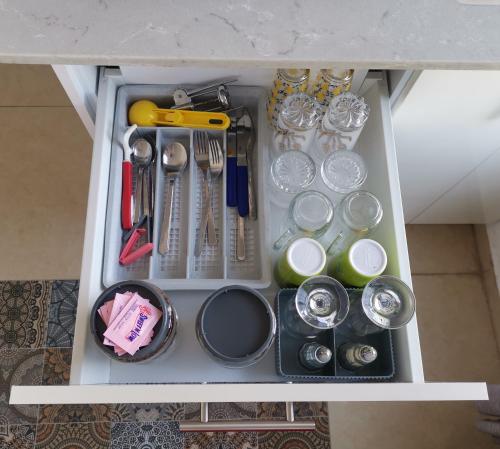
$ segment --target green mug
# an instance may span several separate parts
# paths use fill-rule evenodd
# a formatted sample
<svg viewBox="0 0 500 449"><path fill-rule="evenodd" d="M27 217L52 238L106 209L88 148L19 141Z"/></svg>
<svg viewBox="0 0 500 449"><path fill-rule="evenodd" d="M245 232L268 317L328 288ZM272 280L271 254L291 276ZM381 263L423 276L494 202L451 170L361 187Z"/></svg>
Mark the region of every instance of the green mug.
<svg viewBox="0 0 500 449"><path fill-rule="evenodd" d="M313 239L304 237L297 239L291 243L277 261L275 269L275 277L280 287L299 287L306 279L319 274L323 271L326 264L326 254L324 249L320 243Z"/></svg>
<svg viewBox="0 0 500 449"><path fill-rule="evenodd" d="M387 256L383 247L376 241L369 239L360 239L341 253L330 262L328 269L329 275L337 279L345 285L357 287L363 287L370 281L383 273L387 265Z"/></svg>

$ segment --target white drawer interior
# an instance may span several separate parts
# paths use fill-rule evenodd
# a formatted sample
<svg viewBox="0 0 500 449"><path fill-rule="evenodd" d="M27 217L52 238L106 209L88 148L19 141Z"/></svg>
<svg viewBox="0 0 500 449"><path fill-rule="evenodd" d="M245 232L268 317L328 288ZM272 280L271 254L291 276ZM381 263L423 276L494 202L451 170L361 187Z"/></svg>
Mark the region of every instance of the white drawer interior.
<svg viewBox="0 0 500 449"><path fill-rule="evenodd" d="M101 383L145 383L214 382L285 382L275 372L274 351L270 351L262 362L244 369L228 369L212 361L204 352L196 340L195 323L197 313L210 291L168 291L179 316L179 327L175 350L147 364L124 364L110 360L96 350L94 342L87 337L82 341L79 334L75 336L75 345L83 351L76 350L72 365L72 382L84 384ZM381 90L385 88L383 81L377 81L365 94L371 108L370 118L357 144L357 150L364 156L368 169L368 177L364 188L374 193L383 204L384 218L375 238L381 242L387 250L389 262L387 272L401 277L407 282L411 282L409 271L403 218L397 178L397 169L394 158L389 110ZM395 332L395 351L397 358L397 369L395 381L411 382L422 378L417 328L413 322L410 326ZM109 161L109 142L103 142L103 147L95 150L95 157L109 168L102 171L102 185L116 179L112 170L119 171L120 161L113 157ZM266 218L269 223L268 233L274 239L280 231L279 226L287 209L265 208ZM78 307L78 326L88 326L88 316L94 300L99 295L98 291L85 299L81 295ZM261 120L259 133L264 136L259 142L259 153L263 155L269 154L270 129ZM274 284L264 291L269 300L273 302L278 286ZM339 200L323 186L318 175L315 187L327 193L335 201ZM93 261L101 261L103 256L102 249L93 253ZM109 231L110 221L119 216L118 210L106 222ZM89 214L100 214L106 211L91 209L89 204ZM119 136L114 135L112 146L119 142ZM97 194L107 197L107 189ZM115 108L113 103L109 109L114 112ZM102 278L98 284L102 289Z"/></svg>
<svg viewBox="0 0 500 449"><path fill-rule="evenodd" d="M85 240L70 386L57 388L75 388L75 397L63 399L57 402L77 402L76 397L87 397L86 402L136 402L185 401L191 398L196 384L196 401L311 400L341 400L345 401L384 400L469 399L486 397L484 384L443 384L441 391L424 382L416 318L393 334L396 360L396 374L393 382L381 384L324 384L294 383L286 386L286 380L276 374L273 349L259 364L243 369L228 369L217 364L206 355L196 341L194 322L199 308L210 292L205 290L168 292L180 317L176 346L173 352L144 365L130 365L110 361L96 346L90 334L88 319L94 301L104 289L102 277L104 249L104 237L110 168L112 132L117 88L124 82L118 70L108 70L101 79L99 95ZM384 219L374 238L381 242L388 252L388 273L398 276L411 285L411 280L387 87L385 79L379 77L364 94L371 107L370 117L357 144L357 150L364 156L368 171L368 178L363 188L372 192L380 199L384 210ZM15 387L13 391L11 402L25 403L33 389L39 389L41 401L50 396L49 387ZM124 393L129 387L118 385L130 383L159 383L156 391L144 385L143 395L139 395L141 385L136 385L137 399ZM278 222L284 212L268 209L268 221ZM278 288L274 283L262 292L272 301ZM272 236L273 229L265 229Z"/></svg>

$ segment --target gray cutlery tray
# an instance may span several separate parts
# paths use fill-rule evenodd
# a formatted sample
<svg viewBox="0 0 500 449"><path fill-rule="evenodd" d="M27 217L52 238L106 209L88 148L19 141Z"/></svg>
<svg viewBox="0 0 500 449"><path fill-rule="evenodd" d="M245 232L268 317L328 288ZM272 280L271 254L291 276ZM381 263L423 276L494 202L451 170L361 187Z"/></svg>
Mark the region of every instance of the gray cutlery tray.
<svg viewBox="0 0 500 449"><path fill-rule="evenodd" d="M146 280L165 290L188 289L213 289L232 284L240 284L261 288L269 287L271 280L271 260L267 251L265 225L267 198L264 194L262 172L264 165L263 151L267 151L267 141L263 135L265 128L265 90L255 87L234 86L229 89L234 106L245 105L249 109L256 126L256 142L253 162L258 212L258 220L245 220L245 237L246 257L245 261L238 261L236 255L237 210L226 206L226 169L213 184L212 204L217 236L217 246L204 245L200 257L194 257L194 248L199 229L202 192L202 173L195 162L192 129L169 127L138 128L140 134L146 134L155 140L158 153L153 167L154 191L153 252L128 266L119 265L118 259L122 246L122 232L120 220L121 208L121 166L123 155L121 140L128 125L127 110L133 102L140 99L150 99L160 106L171 103L169 94L177 86L137 85L126 85L118 89L113 133L105 232L105 245L103 269L103 284L107 287L122 280ZM161 165L161 150L168 142L180 141L188 151L188 164L183 174L175 182L169 252L162 257L158 251L166 190L165 178ZM226 156L226 132L209 130L209 134L218 140ZM136 173L134 168L134 187Z"/></svg>
<svg viewBox="0 0 500 449"><path fill-rule="evenodd" d="M323 332L312 340L299 338L291 335L287 332L283 322L283 316L288 302L293 300L297 289L281 289L276 296L275 308L278 330L276 338L276 370L281 376L295 380L315 382L321 381L330 382L355 382L390 381L395 375L395 366L391 332L387 330L380 333L361 337L350 335L344 331L342 324L336 329ZM356 371L350 371L343 368L338 362L337 351L342 344L349 341L370 344L378 350L378 359L371 364ZM299 362L298 353L303 344L311 341L315 341L330 348L333 354L333 362L318 370L308 370ZM362 290L358 289L347 289L351 299L356 298Z"/></svg>

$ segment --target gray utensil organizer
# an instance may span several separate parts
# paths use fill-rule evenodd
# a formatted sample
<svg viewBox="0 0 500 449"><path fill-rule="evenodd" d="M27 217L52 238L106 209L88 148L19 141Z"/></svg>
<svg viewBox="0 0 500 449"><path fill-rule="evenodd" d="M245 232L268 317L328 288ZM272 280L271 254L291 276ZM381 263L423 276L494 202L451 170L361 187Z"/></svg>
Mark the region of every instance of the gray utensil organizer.
<svg viewBox="0 0 500 449"><path fill-rule="evenodd" d="M213 289L232 284L242 284L256 288L265 288L271 284L271 258L266 249L270 246L266 241L266 218L268 206L264 191L264 152L268 151L265 118L265 92L262 88L237 86L230 87L231 98L234 106L244 105L249 109L256 127L256 142L253 154L253 162L258 212L258 219L254 221L245 218L245 237L246 257L245 261L237 261L236 253L237 212L235 208L226 208L226 169L212 185L212 204L217 236L217 246L204 246L200 257L194 257L194 248L199 229L202 192L202 173L195 162L192 129L168 127L138 128L138 133L152 138L156 142L157 156L152 168L154 196L153 252L128 266L120 266L118 259L122 246L121 211L121 164L123 156L122 137L128 126L127 113L131 104L140 99L150 99L160 106L171 104L171 93L176 86L136 85L125 85L118 90L117 97L111 156L111 169L108 194L103 272L103 283L106 287L123 280L146 280L165 290L186 289ZM173 203L169 251L163 256L158 253L158 248L166 191L165 177L161 165L161 151L168 142L180 141L188 151L189 160L183 175L176 180ZM226 131L214 131L207 131L219 141L226 156ZM134 168L134 187L136 173Z"/></svg>

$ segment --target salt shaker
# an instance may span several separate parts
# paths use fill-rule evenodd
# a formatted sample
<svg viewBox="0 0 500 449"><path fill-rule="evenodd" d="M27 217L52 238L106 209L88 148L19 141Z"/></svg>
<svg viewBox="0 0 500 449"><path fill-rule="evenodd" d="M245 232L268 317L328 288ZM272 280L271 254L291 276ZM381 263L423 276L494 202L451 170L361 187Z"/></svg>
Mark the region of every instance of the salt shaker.
<svg viewBox="0 0 500 449"><path fill-rule="evenodd" d="M369 345L359 343L347 342L340 347L338 351L338 359L340 364L344 369L352 371L356 371L356 370L372 363L377 359L378 354L376 349Z"/></svg>
<svg viewBox="0 0 500 449"><path fill-rule="evenodd" d="M278 119L278 126L273 132L273 147L280 153L284 151L291 150L307 151L313 140L322 112L322 107L314 98L304 93L298 93L287 97L283 103Z"/></svg>
<svg viewBox="0 0 500 449"><path fill-rule="evenodd" d="M310 370L317 370L322 368L330 362L332 358L332 351L328 348L315 342L305 343L301 348L299 352L299 359L301 364L305 367Z"/></svg>
<svg viewBox="0 0 500 449"><path fill-rule="evenodd" d="M318 129L318 141L320 151L323 155L336 150L352 150L354 147L369 115L370 109L364 98L349 92L334 97L329 106Z"/></svg>

